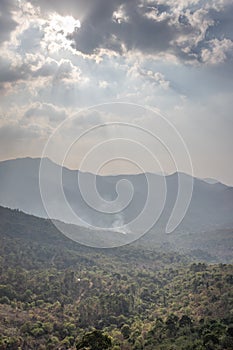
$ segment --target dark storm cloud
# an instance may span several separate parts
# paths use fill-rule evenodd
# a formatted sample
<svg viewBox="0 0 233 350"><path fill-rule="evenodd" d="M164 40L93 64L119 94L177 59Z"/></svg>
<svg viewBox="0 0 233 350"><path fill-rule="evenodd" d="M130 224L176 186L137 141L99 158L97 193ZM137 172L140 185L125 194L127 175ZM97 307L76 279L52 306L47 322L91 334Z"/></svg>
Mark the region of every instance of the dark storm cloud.
<svg viewBox="0 0 233 350"><path fill-rule="evenodd" d="M135 0L107 0L109 1L103 0L65 0L67 1L61 0L29 0L33 5L40 6L43 12L46 13L49 11L53 12L57 12L62 15L71 15L78 18L86 16L86 17L91 18L96 17L100 19L103 19L110 14L121 4L130 2L135 3Z"/></svg>
<svg viewBox="0 0 233 350"><path fill-rule="evenodd" d="M95 49L102 48L106 48L112 50L121 52L123 47L127 50L137 49L143 52L153 52L166 51L169 47L170 41L176 37L176 33L173 27L169 25L169 18L159 22L156 21L143 15L142 10L130 2L124 5L126 20L120 18L113 20L112 16L114 11L114 7L109 15L104 17L97 12L94 12L86 22L84 22L80 29L72 34L77 50L91 54Z"/></svg>
<svg viewBox="0 0 233 350"><path fill-rule="evenodd" d="M201 61L201 49L209 47L208 41L214 38L222 39L225 38L233 39L233 24L231 16L233 9L233 4L226 2L225 6L219 7L209 5L204 7L205 2L201 1L194 6L188 8L184 6L179 8L180 13L176 12L178 8L176 3L159 4L155 1L125 0L68 0L64 2L63 0L50 1L40 0L30 0L35 5L40 6L44 13L51 12L57 12L63 15L72 15L77 18L81 18L81 28L69 36L73 41L73 46L78 50L86 54L91 54L100 48L109 49L117 52L122 53L123 49L130 50L138 50L144 53L170 52L174 54L182 60L197 60ZM17 24L13 18L12 12L16 7L15 1L11 0L0 0L0 42L8 40L11 32ZM194 14L204 8L208 10L203 18L199 19L200 23L193 23ZM113 18L114 11L119 12L119 8L123 13L123 19L121 16ZM197 37L203 30L201 39L192 41L193 37ZM183 43L177 42L178 37L186 37ZM209 24L203 29L202 25L204 21L209 21Z"/></svg>
<svg viewBox="0 0 233 350"><path fill-rule="evenodd" d="M160 21L156 21L145 16L154 9L145 6L139 7L139 1L131 0L97 0L75 1L69 0L65 2L59 0L55 2L49 1L36 1L31 0L31 2L41 6L42 10L47 11L55 11L63 15L71 15L81 20L81 28L69 36L74 42L74 46L80 51L87 54L92 54L97 48L105 48L121 52L123 44L127 50L136 49L148 52L161 51L168 49L172 39L176 38L177 31L169 24L169 18ZM113 19L114 12L119 10L121 5L128 19L126 22L121 17ZM157 12L166 11L167 7L156 5Z"/></svg>
<svg viewBox="0 0 233 350"><path fill-rule="evenodd" d="M231 14L233 9L233 5L229 3L218 8L214 2L212 8L210 3L203 1L189 6L182 1L178 2L162 2L143 0L71 0L63 1L31 0L32 3L39 5L44 13L56 11L62 15L71 15L81 20L81 28L70 34L69 39L73 39L73 47L86 54L91 54L101 49L109 49L114 51L120 53L124 50L128 51L137 50L143 53L171 53L180 59L186 61L196 60L201 61L202 48L209 48L208 40L228 38L232 38L232 25Z"/></svg>
<svg viewBox="0 0 233 350"><path fill-rule="evenodd" d="M16 28L17 24L17 22L13 19L13 15L12 13L16 8L16 4L14 0L0 0L0 45L5 41L9 40L11 32Z"/></svg>

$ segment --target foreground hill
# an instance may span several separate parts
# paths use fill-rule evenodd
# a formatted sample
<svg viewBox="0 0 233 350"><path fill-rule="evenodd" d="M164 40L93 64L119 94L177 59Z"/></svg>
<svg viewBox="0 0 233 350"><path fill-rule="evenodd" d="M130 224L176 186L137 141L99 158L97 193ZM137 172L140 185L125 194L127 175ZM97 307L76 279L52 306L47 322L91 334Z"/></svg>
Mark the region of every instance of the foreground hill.
<svg viewBox="0 0 233 350"><path fill-rule="evenodd" d="M98 249L88 248L75 243L59 233L49 220L41 219L0 207L0 350L32 349L82 349L101 350L106 349L121 350L176 350L180 349L201 350L231 350L233 341L233 265L208 265L204 263L193 263L190 258L171 252L164 253L159 250L148 249L132 245L114 249Z"/></svg>
<svg viewBox="0 0 233 350"><path fill-rule="evenodd" d="M152 230L145 235L140 239L135 241L130 247L139 250L149 249L166 253L173 252L188 256L193 259L199 261L211 262L232 263L233 259L232 249L233 245L233 229L220 229L211 231L198 231L194 233L184 232L176 232L169 235ZM77 249L80 251L89 252L88 248L82 245L75 243L69 239L56 228L50 220L36 217L19 211L0 207L0 231L3 236L6 234L15 239L25 239L33 242L38 245L42 243L51 245L55 249ZM59 225L68 237L74 237L76 241L85 242L85 240L97 246L101 243L102 246L108 247L124 245L133 236L124 235L118 232L104 230L93 230L75 225L65 224L59 221Z"/></svg>

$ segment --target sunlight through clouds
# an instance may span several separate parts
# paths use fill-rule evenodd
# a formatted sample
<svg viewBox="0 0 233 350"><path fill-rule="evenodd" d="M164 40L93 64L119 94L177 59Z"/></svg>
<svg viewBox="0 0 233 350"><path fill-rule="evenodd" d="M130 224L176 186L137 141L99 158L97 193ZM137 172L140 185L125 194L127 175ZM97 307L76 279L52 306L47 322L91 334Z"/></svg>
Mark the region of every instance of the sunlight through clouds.
<svg viewBox="0 0 233 350"><path fill-rule="evenodd" d="M64 16L64 17L57 14L54 14L50 16L50 24L51 28L55 31L59 33L64 33L64 35L70 34L71 33L76 30L78 30L81 26L81 25L80 21L75 19L71 16Z"/></svg>
<svg viewBox="0 0 233 350"><path fill-rule="evenodd" d="M48 19L44 25L44 37L42 43L43 47L50 51L54 52L58 51L62 49L68 50L72 50L71 44L73 40L68 38L68 34L69 35L79 30L81 26L80 20L75 19L71 16L61 16L57 14L51 14Z"/></svg>
<svg viewBox="0 0 233 350"><path fill-rule="evenodd" d="M205 145L216 145L216 139L210 131L209 125L215 125L216 130L228 140L229 133L232 129L229 120L231 115L232 93L233 23L230 17L233 9L232 1L226 0L199 1L183 0L178 2L163 0L108 1L98 0L58 0L54 1L40 0L19 1L15 0L1 0L0 5L0 88L1 118L6 126L9 121L9 130L13 125L10 121L19 119L27 128L32 120L46 132L58 123L62 114L69 116L90 105L114 101L120 101L144 104L157 108L165 113L188 141L192 140L191 148L194 159L197 152L193 130L200 140L198 146L202 147L203 165L201 171L207 173L209 157ZM229 180L231 176L228 165L231 161L222 154L222 150L219 146L216 150L222 159L226 158L224 176ZM211 108L220 96L223 105L221 113ZM30 111L30 118L24 118L24 111ZM214 175L220 178L222 169L218 169L219 174Z"/></svg>

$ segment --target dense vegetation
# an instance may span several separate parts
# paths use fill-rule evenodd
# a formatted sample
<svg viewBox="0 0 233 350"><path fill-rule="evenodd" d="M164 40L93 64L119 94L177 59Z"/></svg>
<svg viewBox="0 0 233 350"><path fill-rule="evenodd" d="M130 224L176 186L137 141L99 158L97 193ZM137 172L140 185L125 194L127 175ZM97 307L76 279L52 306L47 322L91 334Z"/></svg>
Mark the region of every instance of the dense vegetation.
<svg viewBox="0 0 233 350"><path fill-rule="evenodd" d="M0 208L1 221L0 228L0 350L11 349L84 349L101 350L106 349L141 350L176 350L204 350L233 349L233 266L225 264L214 264L210 265L200 262L192 262L186 257L173 253L164 253L134 246L129 246L108 250L97 250L80 246L60 235L49 221L40 219L15 211Z"/></svg>

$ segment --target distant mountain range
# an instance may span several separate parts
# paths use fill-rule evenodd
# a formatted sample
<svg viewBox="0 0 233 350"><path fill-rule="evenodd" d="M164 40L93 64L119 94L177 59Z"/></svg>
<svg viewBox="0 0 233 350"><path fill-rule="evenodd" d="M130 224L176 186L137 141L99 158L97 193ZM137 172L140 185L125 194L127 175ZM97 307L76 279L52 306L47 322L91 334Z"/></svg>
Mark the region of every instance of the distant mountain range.
<svg viewBox="0 0 233 350"><path fill-rule="evenodd" d="M217 183L210 184L203 180L194 178L194 185L192 199L186 215L179 227L171 234L165 234L165 228L177 196L178 186L178 173L165 177L167 188L167 196L164 209L158 221L142 241L146 244L163 245L164 249L198 249L205 250L203 244L207 245L211 233L216 245L216 232L218 237L227 231L227 238L222 236L222 240L232 238L233 218L233 188ZM78 171L63 168L46 158L46 181L49 196L47 198L48 205L52 210L52 218L72 225L66 225L69 229L68 236L77 240L80 238L74 236L74 225L82 225L85 221L99 227L95 231L98 238L104 240L112 237L113 231L117 231L117 226L131 221L140 214L146 202L147 196L147 182L144 174L134 175L104 176L97 176L96 181L97 188L102 197L111 201L117 198L116 185L119 180L126 179L133 185L133 199L125 209L116 214L99 213L86 204L77 185ZM41 217L47 218L47 214L42 201L39 184L39 175L40 159L24 158L0 162L0 205L14 209L20 209L26 213ZM83 221L79 220L75 222L64 204L64 199L59 196L59 179L57 175L62 171L63 191L72 209ZM136 232L129 233L134 236L114 232L116 246L127 243L138 237ZM156 208L161 200L159 191L152 194L155 204L146 215L145 220L150 219L156 212ZM147 174L158 188L164 179L161 175ZM89 173L81 174L87 187L95 175ZM83 237L89 235L82 233L81 243L85 243ZM190 175L180 174L184 179L188 179ZM111 238L111 243L105 246L114 245ZM196 243L192 246L194 239ZM227 246L227 241L223 247Z"/></svg>

